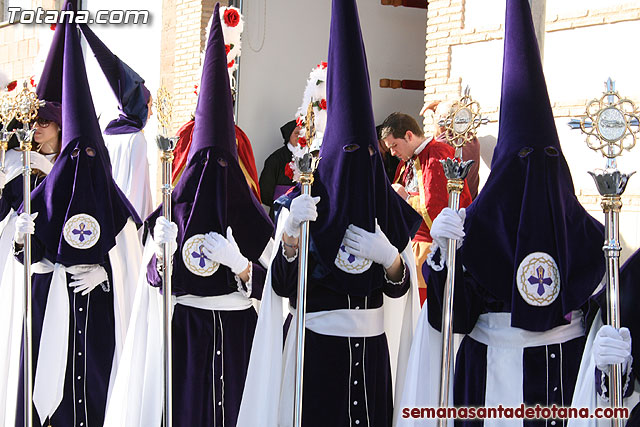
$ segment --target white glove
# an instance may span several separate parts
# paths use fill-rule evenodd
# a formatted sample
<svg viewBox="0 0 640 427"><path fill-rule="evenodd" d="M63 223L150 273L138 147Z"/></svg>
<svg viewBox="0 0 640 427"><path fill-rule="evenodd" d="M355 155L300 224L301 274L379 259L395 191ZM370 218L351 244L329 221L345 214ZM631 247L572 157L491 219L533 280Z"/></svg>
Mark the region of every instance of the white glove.
<svg viewBox="0 0 640 427"><path fill-rule="evenodd" d="M43 155L37 152L32 151L30 156L31 162L30 160L30 165L32 169L37 169L41 171L47 175L51 172L53 165L54 164Z"/></svg>
<svg viewBox="0 0 640 427"><path fill-rule="evenodd" d="M7 176L6 173L0 170L0 191L4 188L6 184L6 180Z"/></svg>
<svg viewBox="0 0 640 427"><path fill-rule="evenodd" d="M397 249L390 242L379 226L376 219L374 234L352 224L348 226L343 241L346 252L352 255L370 260L382 265L386 269L390 268L399 253Z"/></svg>
<svg viewBox="0 0 640 427"><path fill-rule="evenodd" d="M38 211L29 215L23 212L18 217L16 220L14 239L15 243L19 245L24 245L24 235L27 234L34 235L35 225L34 221L38 215Z"/></svg>
<svg viewBox="0 0 640 427"><path fill-rule="evenodd" d="M156 221L154 229L154 240L158 246L156 249L156 255L160 258L163 254L163 244L168 242L171 256L174 254L177 248L177 235L178 229L176 224L167 220L165 216L160 216Z"/></svg>
<svg viewBox="0 0 640 427"><path fill-rule="evenodd" d="M441 259L446 259L448 252L448 239L457 239L457 248L461 247L465 235L464 230L464 223L466 216L466 212L464 208L461 209L457 212L448 207L443 209L433 222L430 230L430 234L433 240L440 249L441 251Z"/></svg>
<svg viewBox="0 0 640 427"><path fill-rule="evenodd" d="M248 266L249 260L242 255L236 242L233 237L231 227L227 227L226 238L215 232L206 233L203 245L203 252L209 259L213 261L229 267L233 273L237 275L243 272Z"/></svg>
<svg viewBox="0 0 640 427"><path fill-rule="evenodd" d="M288 235L294 238L298 238L300 233L300 226L303 221L315 221L317 218L317 211L316 204L320 201L320 197L312 197L309 195L304 194L294 198L290 206L290 213L284 225L284 232Z"/></svg>
<svg viewBox="0 0 640 427"><path fill-rule="evenodd" d="M108 279L106 270L100 265L87 265L85 266L74 266L74 269L85 270L71 275L73 280L69 285L73 290L74 293L82 293L83 296L88 294L99 285L107 281Z"/></svg>
<svg viewBox="0 0 640 427"><path fill-rule="evenodd" d="M615 364L622 364L623 373L626 372L628 365L631 361L631 337L628 328L624 327L618 331L610 325L604 325L599 330L594 341L593 348L594 358L598 369L608 374L610 370L610 365Z"/></svg>

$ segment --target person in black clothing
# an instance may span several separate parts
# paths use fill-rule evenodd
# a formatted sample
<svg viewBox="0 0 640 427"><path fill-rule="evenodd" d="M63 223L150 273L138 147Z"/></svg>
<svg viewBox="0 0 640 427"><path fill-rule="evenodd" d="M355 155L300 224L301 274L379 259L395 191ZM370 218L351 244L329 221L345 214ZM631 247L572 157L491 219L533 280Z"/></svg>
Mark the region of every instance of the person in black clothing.
<svg viewBox="0 0 640 427"><path fill-rule="evenodd" d="M263 169L259 179L259 183L262 199L262 203L270 208L269 215L273 220L273 202L289 190L294 184L291 178L286 172L286 166L292 159L292 153L298 148L298 134L301 128L297 126L295 119L288 122L280 128L284 141L284 145L272 153L265 161Z"/></svg>

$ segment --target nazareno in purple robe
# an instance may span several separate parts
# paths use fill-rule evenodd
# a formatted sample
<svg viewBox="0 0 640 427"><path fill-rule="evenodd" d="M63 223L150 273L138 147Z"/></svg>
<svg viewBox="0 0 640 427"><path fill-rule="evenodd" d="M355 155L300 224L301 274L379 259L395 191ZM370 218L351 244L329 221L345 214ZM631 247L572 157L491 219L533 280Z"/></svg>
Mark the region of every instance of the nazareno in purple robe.
<svg viewBox="0 0 640 427"><path fill-rule="evenodd" d="M493 156L491 173L485 186L468 210L465 225L466 236L457 258L453 324L457 333L470 334L478 326L480 317L497 319L496 313L509 313L510 327L541 335L559 327L568 327L577 310L586 311L591 297L604 275L604 260L602 252L603 227L585 211L576 198L567 164L562 153L547 92L528 2L524 0L507 0L502 91L498 140ZM576 335L575 330L564 339L560 337L546 345L522 346L521 366L501 366L502 371L522 372L522 400L525 405L570 406L584 344L584 331ZM490 397L494 403L497 398L485 395L489 379L487 373L494 349L468 335L463 340L457 355L454 384L454 406L483 406ZM441 329L442 295L447 271L437 272L426 266L429 323L436 331ZM455 425L478 425L482 422L457 420ZM545 421L527 420L524 425L545 425ZM548 420L555 425L562 425L562 420Z"/></svg>
<svg viewBox="0 0 640 427"><path fill-rule="evenodd" d="M172 194L172 219L178 226L178 249L174 255L172 277L173 291L176 296L189 295L199 297L224 296L236 293L238 284L235 276L228 267L222 265L212 275L197 275L182 257L183 248L194 236L212 231L225 235L227 226L231 227L241 252L252 264L251 297L260 299L266 271L258 262L273 232L273 224L247 185L238 161L230 86L219 9L216 5L206 50L192 142L185 170ZM256 310L252 307L241 310L211 310L182 305L178 303L175 307L172 324L173 338L173 421L175 426L235 426L243 390L257 318ZM162 281L157 269L155 255L147 268L147 281L154 286L161 286ZM162 210L162 205L145 222L151 231ZM193 251L188 257L203 256Z"/></svg>
<svg viewBox="0 0 640 427"><path fill-rule="evenodd" d="M139 224L140 219L112 179L108 154L104 145L92 101L76 24L64 23L57 26L53 44L48 56L38 93L41 98L62 103L62 143L61 152L51 172L32 193L32 211L40 213L35 221L35 233L32 238L32 263L45 259L67 267L82 264L100 264L106 271L109 279L85 296L74 293L72 288L67 288L69 303L69 323L60 327L69 327L68 352L62 401L48 421L51 425L79 426L102 425L116 342L112 271L108 253L116 246L116 238L130 219ZM33 274L33 346L34 376L37 369L41 330L53 273ZM75 216L80 214L92 218L99 227L100 235L84 248L70 244L73 235L82 241L97 229L81 226L65 235L63 228ZM23 424L21 377L16 420L16 427ZM75 10L75 1L67 0L64 10ZM39 417L34 407L34 425L38 425ZM71 275L67 274L67 283L71 282Z"/></svg>
<svg viewBox="0 0 640 427"><path fill-rule="evenodd" d="M366 57L355 0L333 0L332 7L327 82L327 124L320 152L320 161L312 189L312 196L320 196L317 221L310 223L310 249L307 300L307 313L347 309L356 310L382 308L384 295L395 298L405 295L411 284L408 267L404 267L404 278L398 283L392 283L386 279L383 267L374 262L368 270L353 274L339 268L335 263L347 227L352 223L373 233L376 221L391 243L402 253L420 225L421 217L396 194L389 183L379 151L373 113ZM319 334L307 328L305 346L305 362L302 422L304 426L391 426L393 416L391 372L389 350L385 333L370 337L348 337ZM275 293L289 299L289 305L296 307L298 261L287 262L280 246L272 265L272 285ZM299 188L277 201L286 205L301 192ZM296 339L292 330L287 339Z"/></svg>

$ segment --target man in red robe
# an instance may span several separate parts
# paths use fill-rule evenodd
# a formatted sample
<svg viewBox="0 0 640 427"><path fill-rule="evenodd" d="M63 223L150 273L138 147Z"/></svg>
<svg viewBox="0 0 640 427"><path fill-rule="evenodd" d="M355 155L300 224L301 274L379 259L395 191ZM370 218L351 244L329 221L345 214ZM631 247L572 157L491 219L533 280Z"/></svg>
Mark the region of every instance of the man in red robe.
<svg viewBox="0 0 640 427"><path fill-rule="evenodd" d="M422 272L432 241L430 230L433 221L443 208L447 207L448 203L447 180L440 160L454 157L454 149L446 143L424 134L423 130L411 116L401 113L394 113L385 119L381 131L381 138L392 154L401 160L396 171L393 187L423 218L422 223L412 242L412 246L418 268L418 279L421 305L426 298L426 285ZM460 207L466 207L472 202L468 186L465 181L465 186L460 197Z"/></svg>

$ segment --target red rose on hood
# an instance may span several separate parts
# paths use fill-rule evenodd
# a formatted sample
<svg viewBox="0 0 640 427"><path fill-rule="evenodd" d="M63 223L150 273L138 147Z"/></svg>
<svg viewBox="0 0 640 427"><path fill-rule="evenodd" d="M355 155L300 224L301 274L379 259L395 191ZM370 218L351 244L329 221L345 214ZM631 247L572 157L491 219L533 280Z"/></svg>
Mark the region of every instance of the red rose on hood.
<svg viewBox="0 0 640 427"><path fill-rule="evenodd" d="M223 19L225 24L230 27L234 27L237 26L240 20L240 16L238 12L236 10L232 9L226 9L223 15Z"/></svg>

